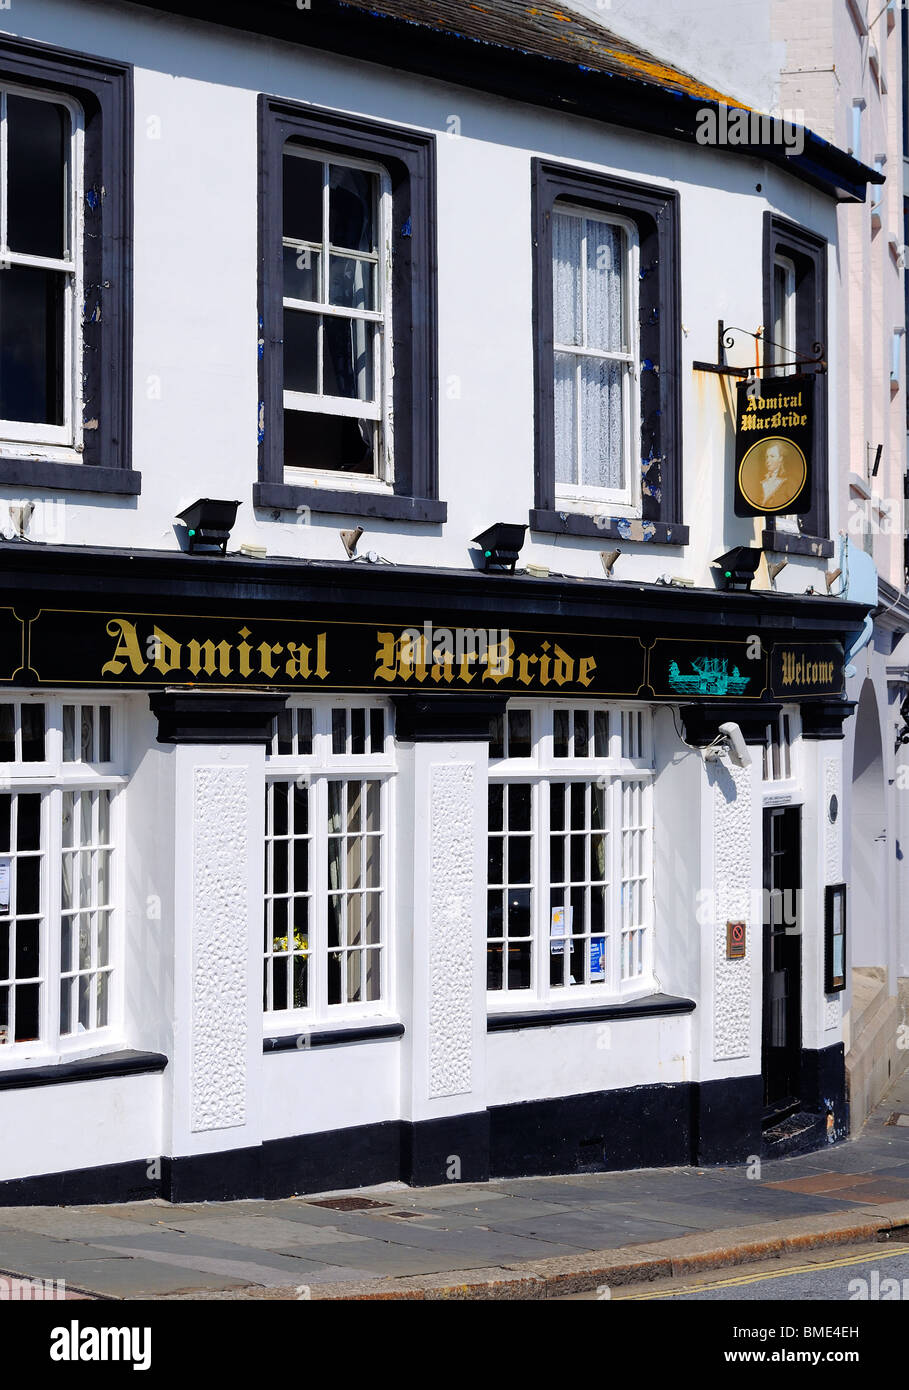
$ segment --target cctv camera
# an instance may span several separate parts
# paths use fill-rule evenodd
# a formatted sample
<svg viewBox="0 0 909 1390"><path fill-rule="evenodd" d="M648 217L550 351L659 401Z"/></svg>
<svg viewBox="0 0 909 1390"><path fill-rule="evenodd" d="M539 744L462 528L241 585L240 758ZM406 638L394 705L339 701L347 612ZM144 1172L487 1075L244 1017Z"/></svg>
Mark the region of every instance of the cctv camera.
<svg viewBox="0 0 909 1390"><path fill-rule="evenodd" d="M727 748L731 762L736 766L742 768L750 766L752 761L751 755L744 739L740 726L734 722L727 722L719 725L719 732L725 736Z"/></svg>

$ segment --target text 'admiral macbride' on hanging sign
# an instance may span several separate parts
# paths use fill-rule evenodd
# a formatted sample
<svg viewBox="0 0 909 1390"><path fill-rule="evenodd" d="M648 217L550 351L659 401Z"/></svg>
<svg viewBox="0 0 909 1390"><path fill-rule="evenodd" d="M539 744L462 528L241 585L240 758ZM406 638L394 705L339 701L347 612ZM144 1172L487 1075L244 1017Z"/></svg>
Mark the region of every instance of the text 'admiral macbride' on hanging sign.
<svg viewBox="0 0 909 1390"><path fill-rule="evenodd" d="M739 383L737 390L734 511L737 516L804 514L811 509L811 455L814 421L814 376L794 375L786 377L767 377L758 381Z"/></svg>
<svg viewBox="0 0 909 1390"><path fill-rule="evenodd" d="M190 686L324 690L404 690L536 692L553 694L637 695L645 683L646 650L639 638L465 628L393 627L378 624L126 613L43 610L30 622L28 659L40 685Z"/></svg>

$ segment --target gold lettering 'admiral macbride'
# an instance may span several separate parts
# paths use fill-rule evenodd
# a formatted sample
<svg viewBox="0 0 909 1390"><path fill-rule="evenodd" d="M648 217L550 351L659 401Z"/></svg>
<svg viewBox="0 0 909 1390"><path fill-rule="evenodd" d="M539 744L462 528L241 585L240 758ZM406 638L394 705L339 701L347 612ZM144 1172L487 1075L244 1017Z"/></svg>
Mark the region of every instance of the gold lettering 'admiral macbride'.
<svg viewBox="0 0 909 1390"><path fill-rule="evenodd" d="M802 391L798 390L797 394L755 397L751 397L740 421L740 430L762 432L768 430L776 431L806 426L808 421L807 413L802 413L803 407Z"/></svg>
<svg viewBox="0 0 909 1390"><path fill-rule="evenodd" d="M535 651L517 651L514 639L510 637L498 644L491 644L484 663L478 665L470 653L459 658L450 652L436 653L420 634L404 638L390 631L378 631L379 647L376 653L375 679L390 684L398 682L415 683L479 685L490 682L496 685L505 680L531 686L559 688L576 684L586 687L591 686L597 663L592 656L574 658L557 643L544 640Z"/></svg>
<svg viewBox="0 0 909 1390"><path fill-rule="evenodd" d="M792 652L782 652L781 657L783 686L830 686L834 679L834 663L830 661L811 661L803 657L796 657Z"/></svg>
<svg viewBox="0 0 909 1390"><path fill-rule="evenodd" d="M179 642L155 624L144 649L135 624L124 618L113 618L106 625L107 633L118 640L112 656L101 668L101 674L119 678L129 667L133 675L140 676L150 669L158 674L198 678L203 675L210 677L249 679L285 677L295 680L325 679L330 675L327 663L327 633L318 633L314 647L292 641L250 644L251 630L244 626L238 630L239 642L190 639Z"/></svg>

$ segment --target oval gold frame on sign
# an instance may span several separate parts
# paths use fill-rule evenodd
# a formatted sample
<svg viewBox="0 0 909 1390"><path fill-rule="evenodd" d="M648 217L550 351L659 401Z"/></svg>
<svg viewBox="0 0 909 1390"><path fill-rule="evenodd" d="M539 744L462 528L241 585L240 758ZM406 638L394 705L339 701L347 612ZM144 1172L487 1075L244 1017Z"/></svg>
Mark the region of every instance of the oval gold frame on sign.
<svg viewBox="0 0 909 1390"><path fill-rule="evenodd" d="M738 471L738 487L747 503L762 514L787 511L804 487L807 477L807 462L803 451L791 440L782 436L768 436L752 445L741 460ZM776 448L781 462L774 470L775 459L768 463L766 452ZM779 486L769 491L767 485L779 478Z"/></svg>

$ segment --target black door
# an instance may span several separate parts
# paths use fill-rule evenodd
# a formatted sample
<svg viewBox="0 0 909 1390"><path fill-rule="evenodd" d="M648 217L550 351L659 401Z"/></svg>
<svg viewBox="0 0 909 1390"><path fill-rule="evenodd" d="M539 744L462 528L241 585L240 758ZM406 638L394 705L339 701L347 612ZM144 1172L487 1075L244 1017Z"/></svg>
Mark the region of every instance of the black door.
<svg viewBox="0 0 909 1390"><path fill-rule="evenodd" d="M801 860L800 807L765 808L763 834L764 864L763 1040L762 1045L765 1121L771 1124L784 1113L798 1107L801 1030L801 924L800 919Z"/></svg>

